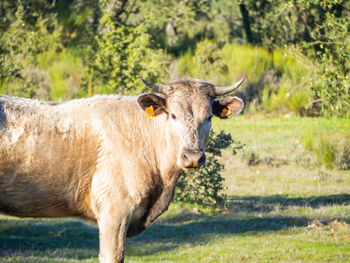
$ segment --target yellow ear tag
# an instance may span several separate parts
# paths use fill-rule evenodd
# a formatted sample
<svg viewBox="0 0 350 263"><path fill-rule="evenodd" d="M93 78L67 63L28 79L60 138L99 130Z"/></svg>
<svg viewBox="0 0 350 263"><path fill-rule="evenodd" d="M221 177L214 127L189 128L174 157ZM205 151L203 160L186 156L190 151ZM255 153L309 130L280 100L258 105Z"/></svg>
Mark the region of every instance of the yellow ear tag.
<svg viewBox="0 0 350 263"><path fill-rule="evenodd" d="M154 117L156 116L154 110L153 106L150 106L145 108L145 112L147 117Z"/></svg>
<svg viewBox="0 0 350 263"><path fill-rule="evenodd" d="M221 117L223 118L228 116L232 114L232 113L229 109L225 108L224 108L221 113Z"/></svg>

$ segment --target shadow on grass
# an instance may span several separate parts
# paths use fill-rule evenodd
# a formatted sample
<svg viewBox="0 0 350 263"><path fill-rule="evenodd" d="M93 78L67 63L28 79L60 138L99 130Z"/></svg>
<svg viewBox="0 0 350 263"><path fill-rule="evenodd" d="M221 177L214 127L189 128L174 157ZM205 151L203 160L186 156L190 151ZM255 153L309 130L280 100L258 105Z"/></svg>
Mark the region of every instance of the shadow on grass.
<svg viewBox="0 0 350 263"><path fill-rule="evenodd" d="M44 220L22 219L18 220L4 219L0 219L0 259L5 256L9 257L14 256L26 257L39 254L45 257L51 254L55 257L74 258L87 258L96 257L98 253L98 229L84 224L78 221L65 220Z"/></svg>
<svg viewBox="0 0 350 263"><path fill-rule="evenodd" d="M1 227L0 236L0 261L2 256L13 256L17 254L26 255L47 256L54 252L56 258L60 253L66 258L77 259L97 257L98 251L98 230L78 222L70 221L64 223L45 221L45 222L30 220L14 220L2 219L0 222ZM199 221L195 222L177 225L162 223L153 223L150 228L136 238L129 239L127 254L135 256L150 255L163 251L167 251L179 247L185 243L190 244L206 243L214 238L213 235L226 235L244 233L249 231L256 232L279 230L284 228L307 225L310 219L303 217L289 217L257 218L244 220L236 219L221 219L214 217L203 216L197 215ZM64 253L58 251L62 249Z"/></svg>
<svg viewBox="0 0 350 263"><path fill-rule="evenodd" d="M346 194L336 195L318 196L303 198L296 197L296 198L280 195L261 197L263 196L232 196L227 199L227 203L228 209L234 212L242 211L251 212L269 212L275 209L276 206L279 206L279 209L286 209L293 206L305 207L318 208L323 206L338 205L350 205L350 195Z"/></svg>
<svg viewBox="0 0 350 263"><path fill-rule="evenodd" d="M145 256L171 250L186 244L194 245L203 244L216 239L216 235L225 236L223 235L244 234L250 231L250 234L254 234L293 227L299 227L306 226L312 219L305 217L284 217L256 218L240 220L241 219L222 219L215 217L207 217L206 220L176 225L172 225L164 223L156 223L147 231L135 238L131 239L131 246L129 255L138 256ZM199 220L202 219L200 215L193 216ZM141 247L146 245L146 248Z"/></svg>
<svg viewBox="0 0 350 263"><path fill-rule="evenodd" d="M170 218L165 221L153 223L150 228L140 235L128 240L127 256L139 256L152 255L164 251L169 251L188 244L193 245L206 243L216 238L215 235L230 235L235 234L239 235L245 233L256 234L264 232L290 228L307 226L312 219L307 217L287 217L277 216L259 217L240 219L232 217L227 217L200 215L189 213L183 213ZM96 258L98 254L98 232L97 228L90 227L78 221L62 220L45 220L41 221L31 220L12 220L8 218L0 219L0 262L2 257L11 257L19 254L24 256L50 257L68 259ZM350 195L335 195L309 198L292 198L280 196L261 197L257 196L249 197L229 197L229 204L232 209L256 212L269 212L277 203L283 208L290 206L305 206L318 207L336 204L341 205L350 204Z"/></svg>

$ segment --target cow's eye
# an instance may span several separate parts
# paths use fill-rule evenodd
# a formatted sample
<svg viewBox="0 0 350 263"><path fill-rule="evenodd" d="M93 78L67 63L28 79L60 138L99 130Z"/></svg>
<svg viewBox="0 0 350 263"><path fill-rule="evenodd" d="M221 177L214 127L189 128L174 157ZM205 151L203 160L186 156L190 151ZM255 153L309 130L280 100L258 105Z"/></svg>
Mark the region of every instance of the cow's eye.
<svg viewBox="0 0 350 263"><path fill-rule="evenodd" d="M171 114L171 118L174 120L176 120L176 116L173 114Z"/></svg>

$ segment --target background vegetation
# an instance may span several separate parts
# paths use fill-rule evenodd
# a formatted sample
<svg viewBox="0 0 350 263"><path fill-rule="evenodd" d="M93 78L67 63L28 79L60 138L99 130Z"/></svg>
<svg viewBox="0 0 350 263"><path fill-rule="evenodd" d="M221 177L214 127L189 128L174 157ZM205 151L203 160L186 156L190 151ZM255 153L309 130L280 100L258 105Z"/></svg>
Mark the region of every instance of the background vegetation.
<svg viewBox="0 0 350 263"><path fill-rule="evenodd" d="M343 0L243 0L239 1L217 0L145 0L141 1L123 0L1 0L0 5L0 93L46 100L63 100L91 96L98 93L118 93L134 95L145 91L139 76L153 83L163 83L176 78L201 78L218 85L228 85L243 75L247 75L247 81L239 92L246 104L243 116L227 121L214 120L208 151L208 167L197 173L188 173L179 180L176 202L163 217L141 235L128 241L127 262L348 262L350 258L350 216L349 180L350 176L350 22L350 2ZM0 262L97 262L98 246L98 231L73 220L29 220L0 216Z"/></svg>
<svg viewBox="0 0 350 263"><path fill-rule="evenodd" d="M140 75L151 82L164 83L171 79L182 77L202 78L219 85L228 84L244 73L248 76L248 84L241 91L252 111L267 111L277 115L289 113L303 115L349 116L350 108L349 84L350 62L350 2L340 0L288 0L282 1L260 0L229 1L225 0L175 1L146 0L142 1L118 0L111 1L101 0L55 0L37 0L19 1L5 0L0 3L0 93L50 100L67 99L103 93L136 94L143 90L139 80Z"/></svg>

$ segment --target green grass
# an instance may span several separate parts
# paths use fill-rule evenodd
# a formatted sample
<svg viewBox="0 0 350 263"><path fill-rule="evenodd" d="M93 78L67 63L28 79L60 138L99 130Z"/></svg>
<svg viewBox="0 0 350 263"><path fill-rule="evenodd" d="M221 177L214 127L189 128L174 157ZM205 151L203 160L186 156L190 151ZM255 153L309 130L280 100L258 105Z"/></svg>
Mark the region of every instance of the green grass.
<svg viewBox="0 0 350 263"><path fill-rule="evenodd" d="M216 131L224 129L232 134L233 138L246 144L242 152L235 156L231 155L230 150L225 151L221 159L225 164L225 170L227 202L225 211L215 214L200 212L192 207L176 204L146 231L135 238L127 239L126 262L350 262L350 172L323 168L315 164L309 152L305 150L303 136L312 130L335 139L347 136L350 131L350 119L307 118L289 117L267 118L262 116L240 117L225 121L214 120L213 127ZM0 262L98 262L98 229L70 219L48 220L21 219L0 215ZM256 165L249 165L244 154L250 151L255 152L261 162Z"/></svg>

